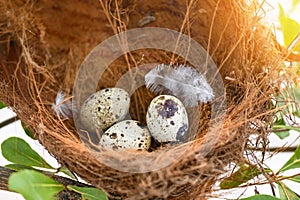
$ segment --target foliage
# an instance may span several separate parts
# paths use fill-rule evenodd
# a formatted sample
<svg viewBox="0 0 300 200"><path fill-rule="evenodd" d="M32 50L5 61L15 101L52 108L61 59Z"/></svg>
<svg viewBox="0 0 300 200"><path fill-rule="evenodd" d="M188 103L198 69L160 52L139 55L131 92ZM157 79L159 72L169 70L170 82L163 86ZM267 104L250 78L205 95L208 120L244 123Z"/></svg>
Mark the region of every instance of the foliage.
<svg viewBox="0 0 300 200"><path fill-rule="evenodd" d="M286 15L281 4L279 4L279 20L281 27L282 32L284 37L284 43L287 47L290 44L299 32L300 31L300 27L298 23L297 22ZM296 51L300 51L300 44L297 44L295 48Z"/></svg>
<svg viewBox="0 0 300 200"><path fill-rule="evenodd" d="M280 200L280 199L273 196L265 195L255 195L250 197L244 198L240 199L242 200Z"/></svg>
<svg viewBox="0 0 300 200"><path fill-rule="evenodd" d="M4 157L5 158L9 161L16 164L27 166L31 167L32 166L44 168L53 169L46 161L29 146L24 140L17 137L11 137L4 141L1 146L2 153Z"/></svg>
<svg viewBox="0 0 300 200"><path fill-rule="evenodd" d="M21 124L23 128L24 132L25 130L26 135L35 140L37 139L35 136L35 134L22 122Z"/></svg>
<svg viewBox="0 0 300 200"><path fill-rule="evenodd" d="M299 83L295 82L293 87L286 87L282 93L277 97L276 102L276 107L282 111L277 114L277 119L274 123L272 128L277 136L281 139L283 139L289 136L290 130L294 130L295 131L300 132L300 127L291 126L286 124L283 116L288 115L293 115L300 118L300 90ZM279 4L279 14L278 18L280 23L280 28L282 32L283 36L284 42L285 47L289 46L300 32L300 26L298 22L290 18L285 12L281 4ZM300 43L298 42L295 46L293 50L299 53L300 51ZM293 0L292 5L294 9L300 2L299 0ZM300 68L300 63L297 63L299 70Z"/></svg>
<svg viewBox="0 0 300 200"><path fill-rule="evenodd" d="M287 125L283 117L283 115L289 115L300 116L300 87L294 87L292 88L287 88L277 97L277 101L276 105L278 109L283 110L277 114L277 118L272 127L276 134L280 139L283 139L289 136L290 129L295 131L300 132L300 127L298 127Z"/></svg>
<svg viewBox="0 0 300 200"><path fill-rule="evenodd" d="M64 186L58 183L52 179L45 175L36 171L32 170L22 170L11 175L8 182L8 186L10 190L15 191L21 194L27 200L36 200L38 199L49 200L53 199L53 196L64 189Z"/></svg>
<svg viewBox="0 0 300 200"><path fill-rule="evenodd" d="M282 200L300 200L300 199L295 192L294 192L283 183L282 182L278 182L278 187L280 198Z"/></svg>
<svg viewBox="0 0 300 200"><path fill-rule="evenodd" d="M220 188L222 189L226 189L235 188L241 185L246 183L250 180L259 175L262 174L262 170L257 167L259 166L251 165L241 164L239 169L236 172L232 173L230 177L224 179L220 184ZM282 172L297 168L300 168L300 146L298 146L298 147L294 153L291 157L279 170L276 174L272 173L272 171L267 168L263 170L271 176L275 176L280 177ZM295 191L293 191L280 181L278 181L277 184L280 196L280 199L293 200L300 200ZM291 177L284 177L287 179L291 181L293 181L297 183L300 183L300 176L295 176ZM255 195L255 196L244 199L251 200L259 199L260 195ZM264 196L266 197L260 199L273 199L269 197Z"/></svg>
<svg viewBox="0 0 300 200"><path fill-rule="evenodd" d="M300 183L300 174L299 176L289 177L288 180L289 180Z"/></svg>
<svg viewBox="0 0 300 200"><path fill-rule="evenodd" d="M240 163L240 168L229 177L226 178L221 182L220 187L222 189L228 189L237 187L242 184L252 179L262 173L261 172L255 165L249 165L242 163L241 165Z"/></svg>
<svg viewBox="0 0 300 200"><path fill-rule="evenodd" d="M43 170L49 170L46 172L50 173L49 169L56 172L61 172L73 179L77 179L74 174L64 167L60 167L57 169L54 168L49 164L35 151L31 148L29 144L22 139L17 137L11 137L2 142L1 147L2 156L12 163L5 166L10 169L17 171L10 176L8 182L8 188L12 191L18 192L27 200L34 200L39 199L48 200L53 199L54 195L67 188L71 191L74 191L82 195L82 200L107 200L108 198L106 194L102 190L94 188L72 186L70 185L66 187L49 177L43 174ZM32 131L22 122L22 126L26 135L33 139L36 139ZM0 102L0 109L6 107L5 103Z"/></svg>
<svg viewBox="0 0 300 200"><path fill-rule="evenodd" d="M98 189L94 188L87 187L69 186L67 186L68 189L72 191L74 191L81 194L83 200L108 200L108 198L106 194L102 191Z"/></svg>
<svg viewBox="0 0 300 200"><path fill-rule="evenodd" d="M275 131L276 131L275 134L281 139L283 139L289 136L290 134L290 129L287 129L288 125L287 127L286 123L282 117L281 119L277 120L274 124L272 128L274 132Z"/></svg>
<svg viewBox="0 0 300 200"><path fill-rule="evenodd" d="M22 139L17 137L11 137L4 141L1 145L2 155L9 161L13 163L5 166L16 171L18 171L11 175L9 179L8 184L10 190L15 191L23 195L23 197L27 200L43 199L44 200L53 199L54 194L55 195L64 189L68 189L79 193L82 195L82 199L87 200L93 200L95 199L104 200L108 199L106 194L102 190L94 188L82 187L84 188L69 185L66 188L58 182L47 176L42 173L44 169L50 174L49 169L56 172L62 172L67 175L72 179L76 179L76 176L66 168L62 167L55 169L49 164Z"/></svg>
<svg viewBox="0 0 300 200"><path fill-rule="evenodd" d="M0 109L4 108L5 107L7 106L2 102L0 100Z"/></svg>
<svg viewBox="0 0 300 200"><path fill-rule="evenodd" d="M300 168L300 146L298 146L298 147L292 156L284 165L279 171L279 172L286 171L291 169Z"/></svg>

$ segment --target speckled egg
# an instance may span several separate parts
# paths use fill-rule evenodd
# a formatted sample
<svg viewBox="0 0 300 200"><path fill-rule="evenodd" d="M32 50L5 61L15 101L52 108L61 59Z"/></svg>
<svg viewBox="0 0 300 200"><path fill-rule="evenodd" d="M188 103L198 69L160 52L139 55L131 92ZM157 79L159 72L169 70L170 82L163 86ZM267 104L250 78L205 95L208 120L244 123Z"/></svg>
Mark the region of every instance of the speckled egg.
<svg viewBox="0 0 300 200"><path fill-rule="evenodd" d="M151 136L146 126L143 126L140 122L133 120L126 120L118 123L109 128L102 136L100 141L100 145L112 149L116 150L117 149L129 149L142 150L146 150L150 147L151 141Z"/></svg>
<svg viewBox="0 0 300 200"><path fill-rule="evenodd" d="M185 108L182 102L177 98L173 96L169 95L160 95L153 99L150 104L147 111L146 119L148 128L150 132L154 139L155 139L159 142L182 142L186 140L186 133L187 135L189 125L188 120L188 116Z"/></svg>
<svg viewBox="0 0 300 200"><path fill-rule="evenodd" d="M97 130L104 131L115 123L124 119L129 111L130 102L130 98L128 93L124 90L120 88L108 88L99 91L93 94L85 101L81 107L80 112L80 119L83 126L89 131L94 132Z"/></svg>

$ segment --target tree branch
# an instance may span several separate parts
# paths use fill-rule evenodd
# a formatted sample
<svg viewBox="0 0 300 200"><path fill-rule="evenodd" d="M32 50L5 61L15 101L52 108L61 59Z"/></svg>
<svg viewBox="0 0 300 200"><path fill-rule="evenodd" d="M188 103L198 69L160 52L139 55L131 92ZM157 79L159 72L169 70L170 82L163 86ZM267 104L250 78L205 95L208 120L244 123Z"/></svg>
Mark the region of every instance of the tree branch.
<svg viewBox="0 0 300 200"><path fill-rule="evenodd" d="M11 118L10 118L0 123L0 129L3 128L3 127L8 125L19 120L18 116L16 116Z"/></svg>
<svg viewBox="0 0 300 200"><path fill-rule="evenodd" d="M64 185L64 186L73 185L81 187L93 187L93 186L83 183L67 178L49 173L47 172L39 171L46 175L50 177L56 181ZM0 190L4 190L9 191L8 186L8 180L10 175L16 171L0 166ZM64 189L64 190L57 194L56 199L59 200L67 200L65 199L72 200L82 200L81 196L80 194L73 191L70 191L66 189Z"/></svg>

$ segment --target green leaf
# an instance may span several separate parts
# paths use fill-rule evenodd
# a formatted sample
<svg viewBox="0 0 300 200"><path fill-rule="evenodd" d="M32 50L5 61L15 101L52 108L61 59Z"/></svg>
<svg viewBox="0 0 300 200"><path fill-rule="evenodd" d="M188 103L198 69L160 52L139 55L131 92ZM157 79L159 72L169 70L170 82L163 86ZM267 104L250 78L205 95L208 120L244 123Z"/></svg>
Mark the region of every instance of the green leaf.
<svg viewBox="0 0 300 200"><path fill-rule="evenodd" d="M300 183L300 176L294 176L296 177L291 177L287 179L289 180Z"/></svg>
<svg viewBox="0 0 300 200"><path fill-rule="evenodd" d="M60 167L59 169L58 167L58 172L61 172L65 174L71 178L75 180L77 180L77 178L71 171L64 167Z"/></svg>
<svg viewBox="0 0 300 200"><path fill-rule="evenodd" d="M38 139L36 138L34 133L22 122L21 124L27 136L29 136L31 139L36 140Z"/></svg>
<svg viewBox="0 0 300 200"><path fill-rule="evenodd" d="M294 193L296 192L294 192L283 183L282 182L278 182L277 184L278 186L280 198L282 200L299 200L299 197Z"/></svg>
<svg viewBox="0 0 300 200"><path fill-rule="evenodd" d="M262 173L261 172L256 166L252 165L242 164L238 170L239 171L234 172L231 176L224 179L220 184L220 188L223 189L227 189L234 188L252 179L258 175Z"/></svg>
<svg viewBox="0 0 300 200"><path fill-rule="evenodd" d="M284 118L283 120L282 118L277 121L276 121L272 127L272 128L275 132L274 133L281 139L283 139L289 136L290 134L290 130L291 130L295 131L300 132L300 127L295 127L287 125L286 124L284 120ZM283 130L281 131L279 133L279 130Z"/></svg>
<svg viewBox="0 0 300 200"><path fill-rule="evenodd" d="M26 169L34 170L34 168L31 168L33 167L17 164L7 164L9 165L5 165L5 167L10 169L13 170L18 171Z"/></svg>
<svg viewBox="0 0 300 200"><path fill-rule="evenodd" d="M96 188L84 187L73 186L69 185L67 188L72 191L74 191L81 194L83 200L108 200L106 193L101 190Z"/></svg>
<svg viewBox="0 0 300 200"><path fill-rule="evenodd" d="M283 92L278 96L277 101L277 105L276 103L277 108L283 108L283 112L286 114L296 115L300 115L300 87L286 87Z"/></svg>
<svg viewBox="0 0 300 200"><path fill-rule="evenodd" d="M292 156L284 165L279 171L280 172L296 168L299 168L300 166L300 145L299 145L296 150Z"/></svg>
<svg viewBox="0 0 300 200"><path fill-rule="evenodd" d="M53 169L45 160L28 145L23 139L16 137L11 137L4 141L1 145L2 155L9 161L13 163L28 166L34 166L44 168Z"/></svg>
<svg viewBox="0 0 300 200"><path fill-rule="evenodd" d="M52 200L54 199L54 195L58 193L64 189L64 186L58 183L49 177L43 174L33 170L22 170L22 171L14 173L11 175L8 181L8 186L9 190L15 191L19 193L27 200Z"/></svg>
<svg viewBox="0 0 300 200"><path fill-rule="evenodd" d="M273 196L267 195L261 194L263 195L256 195L245 198L239 199L242 200L280 200L280 199Z"/></svg>
<svg viewBox="0 0 300 200"><path fill-rule="evenodd" d="M2 102L0 100L0 109L4 108L5 107L7 106Z"/></svg>
<svg viewBox="0 0 300 200"><path fill-rule="evenodd" d="M283 8L280 3L279 6L279 20L281 27L284 39L284 43L286 47L287 46L292 42L299 32L300 30L300 25L294 20L288 17L284 12ZM298 51L300 50L300 44L296 45L295 50Z"/></svg>
<svg viewBox="0 0 300 200"><path fill-rule="evenodd" d="M290 132L288 131L281 131L283 132L278 132L274 133L281 139L284 139L288 137L290 134ZM276 130L275 128L274 130Z"/></svg>
<svg viewBox="0 0 300 200"><path fill-rule="evenodd" d="M283 139L289 136L290 135L289 131L282 131L278 132L278 130L282 130L287 128L285 128L286 126L286 124L283 118L281 118L277 121L276 121L272 127L273 131L277 131L273 133L275 133L280 139Z"/></svg>

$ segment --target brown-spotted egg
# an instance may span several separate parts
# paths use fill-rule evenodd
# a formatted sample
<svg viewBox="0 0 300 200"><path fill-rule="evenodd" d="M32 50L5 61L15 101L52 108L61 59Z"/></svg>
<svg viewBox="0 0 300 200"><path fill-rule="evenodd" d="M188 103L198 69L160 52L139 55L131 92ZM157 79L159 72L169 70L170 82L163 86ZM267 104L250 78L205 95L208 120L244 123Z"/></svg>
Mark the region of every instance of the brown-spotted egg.
<svg viewBox="0 0 300 200"><path fill-rule="evenodd" d="M130 104L130 98L128 93L124 90L120 88L108 88L99 91L93 94L85 101L81 107L80 112L80 120L83 126L89 131L94 132L97 130L103 131L117 122L123 120L126 116L128 112Z"/></svg>
<svg viewBox="0 0 300 200"><path fill-rule="evenodd" d="M151 141L151 136L146 126L143 126L140 122L133 120L126 120L118 123L109 128L102 136L100 141L100 145L111 149L127 149L142 150L146 150L150 147Z"/></svg>
<svg viewBox="0 0 300 200"><path fill-rule="evenodd" d="M186 136L188 129L189 125L188 120L188 116L185 108L182 102L177 98L173 96L169 95L161 95L154 98L151 102L148 108L146 118L148 128L150 132L154 139L155 139L159 142L182 142L186 140Z"/></svg>

